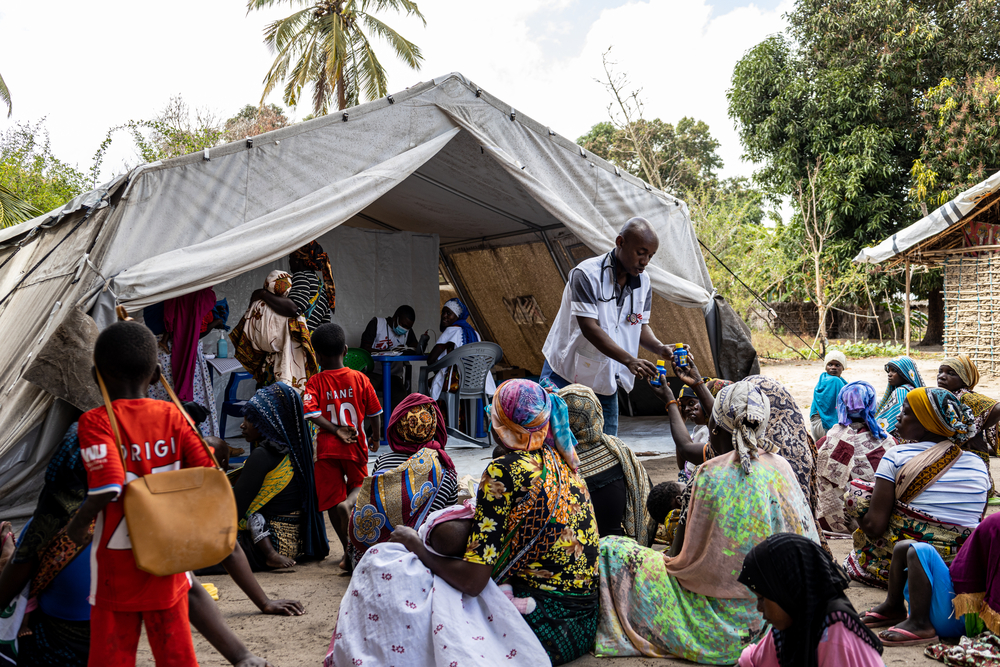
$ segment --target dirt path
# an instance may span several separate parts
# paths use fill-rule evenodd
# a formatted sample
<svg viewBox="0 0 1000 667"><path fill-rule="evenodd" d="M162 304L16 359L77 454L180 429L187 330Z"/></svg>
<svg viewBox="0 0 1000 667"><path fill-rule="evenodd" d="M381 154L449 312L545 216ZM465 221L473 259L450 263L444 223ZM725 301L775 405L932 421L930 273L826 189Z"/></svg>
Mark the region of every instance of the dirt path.
<svg viewBox="0 0 1000 667"><path fill-rule="evenodd" d="M230 626L252 650L267 658L277 667L315 666L321 664L327 649L341 599L350 580L336 567L342 552L337 542L326 561L298 566L287 572L258 574L259 581L269 596L299 599L306 605L307 614L294 618L262 616L227 576L204 577L220 589L220 609ZM763 373L786 384L803 410L807 412L816 378L823 368L822 362L786 362L765 366ZM849 361L844 377L850 381L863 379L873 383L880 396L885 387L884 358ZM589 656L571 663L576 667L631 667L689 663L678 660L637 658L599 659ZM922 647L885 649L884 659L888 666L932 664L922 655ZM676 478L676 467L672 457L661 457L644 462L654 484ZM883 600L883 592L853 583L847 594L858 610L866 609ZM195 642L200 664L206 666L220 666L228 664L195 632ZM918 367L925 381L934 386L938 362L943 355L920 355ZM1000 380L988 377L979 387L988 395L1000 396ZM841 561L850 548L851 540L833 540L830 546ZM152 667L152 658L144 639L137 664ZM1000 480L1000 460L993 459L993 476ZM328 524L328 534L334 534Z"/></svg>

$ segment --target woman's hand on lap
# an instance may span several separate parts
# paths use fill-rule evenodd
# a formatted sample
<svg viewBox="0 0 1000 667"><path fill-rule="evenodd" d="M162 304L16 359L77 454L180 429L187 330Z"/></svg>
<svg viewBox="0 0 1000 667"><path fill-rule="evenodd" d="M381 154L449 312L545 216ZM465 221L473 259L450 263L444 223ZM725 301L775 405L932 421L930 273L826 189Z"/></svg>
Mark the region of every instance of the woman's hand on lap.
<svg viewBox="0 0 1000 667"><path fill-rule="evenodd" d="M406 548L413 553L417 553L417 550L421 544L421 541L418 532L412 528L405 526L400 526L394 530L388 541L402 544Z"/></svg>

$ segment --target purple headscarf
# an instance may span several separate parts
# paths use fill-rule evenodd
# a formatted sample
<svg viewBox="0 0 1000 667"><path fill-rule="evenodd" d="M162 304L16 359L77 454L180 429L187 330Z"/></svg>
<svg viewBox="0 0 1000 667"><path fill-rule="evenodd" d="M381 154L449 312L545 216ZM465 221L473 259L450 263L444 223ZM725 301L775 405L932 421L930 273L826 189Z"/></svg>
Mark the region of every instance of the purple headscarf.
<svg viewBox="0 0 1000 667"><path fill-rule="evenodd" d="M847 426L856 421L864 421L868 426L873 436L880 440L885 439L889 434L879 425L875 417L876 413L876 391L873 386L864 381L854 381L844 386L839 393L837 405L838 423Z"/></svg>

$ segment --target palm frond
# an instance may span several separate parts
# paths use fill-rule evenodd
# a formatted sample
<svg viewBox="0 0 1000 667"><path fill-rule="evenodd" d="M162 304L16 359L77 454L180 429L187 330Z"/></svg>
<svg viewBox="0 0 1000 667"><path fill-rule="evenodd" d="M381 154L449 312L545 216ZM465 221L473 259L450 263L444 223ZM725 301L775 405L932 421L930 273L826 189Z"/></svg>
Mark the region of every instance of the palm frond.
<svg viewBox="0 0 1000 667"><path fill-rule="evenodd" d="M415 16L421 20L426 27L426 19L420 11L416 3L411 0L362 0L361 12L380 12L391 8L397 12L401 12L408 16Z"/></svg>
<svg viewBox="0 0 1000 667"><path fill-rule="evenodd" d="M8 119L12 114L12 103L9 90L1 74L0 76L0 98L8 107Z"/></svg>
<svg viewBox="0 0 1000 667"><path fill-rule="evenodd" d="M34 218L42 213L39 209L30 203L19 197L3 184L0 184L0 227L5 227Z"/></svg>
<svg viewBox="0 0 1000 667"><path fill-rule="evenodd" d="M418 46L402 37L399 33L372 15L366 13L359 16L361 20L371 33L377 35L390 44L395 52L396 56L413 69L418 71L424 58Z"/></svg>

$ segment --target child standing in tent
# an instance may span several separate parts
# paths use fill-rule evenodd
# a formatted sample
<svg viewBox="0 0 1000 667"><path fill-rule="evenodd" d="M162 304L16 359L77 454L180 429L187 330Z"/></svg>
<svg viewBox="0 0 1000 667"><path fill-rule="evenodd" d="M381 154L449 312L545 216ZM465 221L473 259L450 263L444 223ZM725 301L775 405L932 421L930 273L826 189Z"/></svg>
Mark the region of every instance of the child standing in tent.
<svg viewBox="0 0 1000 667"><path fill-rule="evenodd" d="M837 410L837 401L840 390L848 383L841 376L846 366L846 356L838 350L831 350L825 358L825 372L821 374L814 391L810 415L811 419L811 434L815 442L825 436L827 431L838 423Z"/></svg>
<svg viewBox="0 0 1000 667"><path fill-rule="evenodd" d="M160 577L138 570L133 555L122 502L118 502L127 481L164 470L215 465L185 417L172 403L146 398L149 385L158 379L157 342L151 331L139 323L125 321L111 325L98 336L94 351L94 372L105 384L122 443L132 443L124 463L105 406L88 411L79 418L78 437L89 488L87 498L67 527L67 535L77 544L84 544L94 519L90 601L91 605L89 666L135 664L141 626L145 623L148 639L157 665L198 666L189 623L188 596L191 581L186 573Z"/></svg>
<svg viewBox="0 0 1000 667"><path fill-rule="evenodd" d="M329 511L329 518L341 541L345 556L341 563L341 568L350 569L350 559L346 556L348 544L347 533L348 520L363 481L368 475L368 451L376 452L379 446L382 408L369 379L363 373L343 366L347 347L344 330L338 325L327 322L313 331L312 340L322 371L306 381L303 398L305 417L317 426L315 475L319 512ZM373 419L372 437L370 444L363 427L365 416Z"/></svg>

